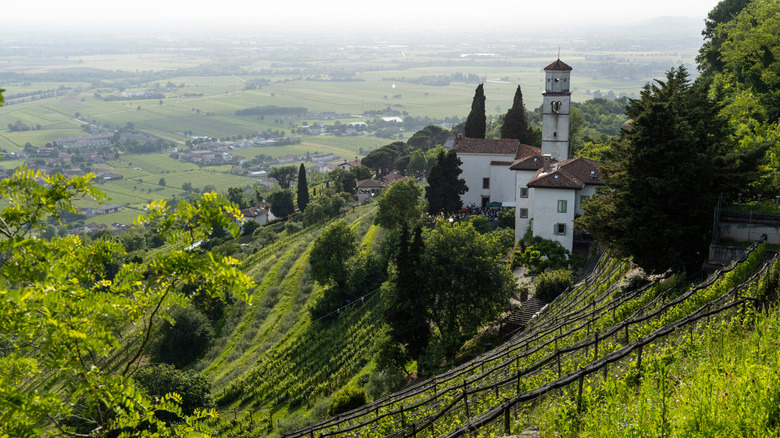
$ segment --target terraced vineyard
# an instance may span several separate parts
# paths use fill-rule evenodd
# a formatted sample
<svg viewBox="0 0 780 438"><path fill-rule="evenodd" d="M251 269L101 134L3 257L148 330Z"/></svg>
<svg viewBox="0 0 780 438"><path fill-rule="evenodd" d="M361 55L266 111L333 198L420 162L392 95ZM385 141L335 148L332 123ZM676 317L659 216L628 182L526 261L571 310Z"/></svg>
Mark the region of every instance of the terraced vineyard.
<svg viewBox="0 0 780 438"><path fill-rule="evenodd" d="M753 245L740 261L698 283L678 278L659 278L640 288L624 287L624 279L631 266L627 260L602 258L593 274L567 291L543 311L526 330L515 335L509 342L463 365L357 409L285 436L289 438L315 436L390 436L457 437L476 432L481 436L496 436L522 431L523 417L542 396L563 389L578 394L576 400L581 400L584 379L606 379L613 375L625 374L629 368L641 368L642 355L649 356L655 343L674 337L684 328L691 331L705 319L732 312L753 302L764 282L771 265L777 264L777 259L764 263L764 245ZM280 363L259 368L241 383L262 392L273 386L261 384L262 379L276 379L275 374L289 374L290 353L279 351ZM251 398L245 389L222 391L222 400ZM359 323L353 345L358 348L370 338L365 333L363 323ZM303 393L321 393L321 381L314 380L300 387ZM293 396L282 391L275 391L276 399ZM344 372L349 374L353 368L346 366ZM352 317L360 322L360 314Z"/></svg>
<svg viewBox="0 0 780 438"><path fill-rule="evenodd" d="M324 291L310 279L308 258L313 242L325 227L321 226L288 236L261 249L244 260L245 271L257 284L252 296L252 305L237 303L229 309L215 345L196 366L197 370L212 382L217 403L221 410L238 413L248 421L256 411L269 411L278 418L286 415L289 409L300 409L344 386L368 364L379 322L377 293L368 294L362 299L340 309L334 309L340 316L333 321L312 323L307 309ZM359 207L343 217L358 236L358 246L361 251L373 251L383 237L383 231L373 223L375 210L373 206ZM217 427L223 437L230 424L223 421Z"/></svg>

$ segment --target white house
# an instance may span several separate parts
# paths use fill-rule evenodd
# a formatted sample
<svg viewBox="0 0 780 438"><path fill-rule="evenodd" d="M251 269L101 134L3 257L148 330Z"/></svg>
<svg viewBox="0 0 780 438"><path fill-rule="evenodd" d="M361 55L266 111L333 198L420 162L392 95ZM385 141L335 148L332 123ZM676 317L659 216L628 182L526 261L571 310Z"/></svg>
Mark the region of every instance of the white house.
<svg viewBox="0 0 780 438"><path fill-rule="evenodd" d="M269 221L273 219L273 216L262 202L253 207L248 208L240 211L246 221L251 220L256 222L261 225L263 225Z"/></svg>
<svg viewBox="0 0 780 438"><path fill-rule="evenodd" d="M574 249L575 234L573 228L573 222L575 218L583 213L581 206L584 201L595 193L596 187L604 184L599 171L600 163L581 157L560 162L555 162L546 154L542 159L543 165L533 176L527 184L529 191L528 213L534 221L533 228L533 234L550 240L558 241L562 246L570 251ZM516 210L516 227L520 224L519 215ZM530 219L525 217L523 224Z"/></svg>
<svg viewBox="0 0 780 438"><path fill-rule="evenodd" d="M516 174L510 167L519 160L540 155L540 148L523 144L516 139L480 139L459 137L454 140L452 147L461 161L462 177L466 182L467 190L461 198L464 205L472 204L484 208L491 202L514 203L516 196Z"/></svg>
<svg viewBox="0 0 780 438"><path fill-rule="evenodd" d="M359 205L366 204L370 199L375 197L382 193L388 186L387 182L377 180L368 179L357 182L356 188Z"/></svg>

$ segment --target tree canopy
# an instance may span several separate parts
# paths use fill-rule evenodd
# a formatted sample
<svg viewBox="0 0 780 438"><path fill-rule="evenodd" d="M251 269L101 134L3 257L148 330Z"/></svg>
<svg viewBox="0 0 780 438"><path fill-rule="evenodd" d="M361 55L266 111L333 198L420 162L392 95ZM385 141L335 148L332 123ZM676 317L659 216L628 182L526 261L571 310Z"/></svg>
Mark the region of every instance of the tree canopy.
<svg viewBox="0 0 780 438"><path fill-rule="evenodd" d="M422 219L423 207L421 202L422 190L412 179L407 181L397 181L392 184L381 194L376 202L377 206L377 213L374 222L379 225L388 229L413 228Z"/></svg>
<svg viewBox="0 0 780 438"><path fill-rule="evenodd" d="M464 135L468 138L485 138L486 128L486 112L485 105L486 99L484 93L484 89L483 84L479 84L475 91L475 94L472 103L470 112L467 117L464 128Z"/></svg>
<svg viewBox="0 0 780 438"><path fill-rule="evenodd" d="M297 193L297 204L300 211L304 212L309 202L309 194L307 178L305 166L301 163L298 174Z"/></svg>
<svg viewBox="0 0 780 438"><path fill-rule="evenodd" d="M507 308L509 299L515 291L515 283L507 264L502 261L505 252L496 241L477 232L471 224L450 224L445 221L439 221L435 229L424 235L424 247L420 263L421 281L420 292L426 299L426 307L431 323L437 328L446 357L452 358L464 342L475 334L477 329Z"/></svg>
<svg viewBox="0 0 780 438"><path fill-rule="evenodd" d="M600 170L608 187L583 205L584 215L575 221L575 225L593 234L597 240L613 248L620 254L634 257L635 262L649 272L676 269L698 270L704 258L711 233L711 217L718 195L735 190L753 175L750 160L733 152L733 146L728 143L727 125L719 115L720 101L710 99L705 81L691 85L686 69L679 67L668 72L664 81L646 85L639 99L630 102L626 110L631 120L631 130L625 132L620 140L614 141Z"/></svg>
<svg viewBox="0 0 780 438"><path fill-rule="evenodd" d="M518 85L513 101L513 104L504 117L500 135L502 139L518 139L521 143L531 145L535 144L536 136L533 130L529 125L529 120L526 112L520 85Z"/></svg>
<svg viewBox="0 0 780 438"><path fill-rule="evenodd" d="M289 165L291 166L282 166L274 168L268 173L268 176L277 180L279 185L282 189L287 189L291 187L291 183L296 176L298 172L295 166Z"/></svg>
<svg viewBox="0 0 780 438"><path fill-rule="evenodd" d="M428 212L432 215L451 213L459 210L462 206L462 202L460 196L466 192L467 188L465 180L458 177L462 172L459 166L462 164L455 151L446 151L442 149L437 157L437 161L431 170L428 179L428 186L425 193L426 199L428 203Z"/></svg>
<svg viewBox="0 0 780 438"><path fill-rule="evenodd" d="M343 287L346 283L347 261L355 254L357 250L355 233L349 227L343 219L339 219L327 227L315 241L310 255L311 273L312 278L322 285L334 285Z"/></svg>
<svg viewBox="0 0 780 438"><path fill-rule="evenodd" d="M267 199L271 205L270 209L273 215L277 217L286 217L295 212L294 196L292 190L289 189L285 190L279 190L270 194Z"/></svg>
<svg viewBox="0 0 780 438"><path fill-rule="evenodd" d="M164 201L155 201L148 206L149 213L138 225L151 224L167 242L169 251L152 253L147 261L122 263L125 252L121 244L108 240L85 241L73 235L49 240L34 238L50 218L57 218L61 210L75 212L74 201L85 196L102 198L100 192L89 185L90 175L70 178L22 169L0 183L0 195L4 200L0 224L0 290L0 343L5 350L0 359L0 435L22 437L42 436L46 431L62 436L81 431L92 436L113 436L123 431L132 435L144 432L151 436L175 428L184 436L200 427L186 418L173 394L154 400L138 387L132 376L149 344L152 331L162 318L171 319L170 308L175 305L186 307L190 299L181 289L194 283L208 296L220 298L229 292L241 300L249 301L247 290L254 284L238 270L236 260L189 249L198 240L208 239L215 228L226 228L236 236L239 228L231 218L240 216L240 212L215 193L207 193L190 203L180 202L173 213ZM168 411L186 419L181 423L167 426L154 416L158 410ZM122 265L116 273L106 269L113 264Z"/></svg>

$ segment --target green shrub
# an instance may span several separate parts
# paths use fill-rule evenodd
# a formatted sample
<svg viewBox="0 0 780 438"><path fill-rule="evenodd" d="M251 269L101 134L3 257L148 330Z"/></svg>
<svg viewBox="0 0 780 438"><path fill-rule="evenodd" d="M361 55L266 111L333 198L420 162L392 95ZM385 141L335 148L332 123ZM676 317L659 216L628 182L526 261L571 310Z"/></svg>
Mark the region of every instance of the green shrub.
<svg viewBox="0 0 780 438"><path fill-rule="evenodd" d="M572 276L570 271L566 270L557 270L550 272L544 272L537 277L535 296L543 301L550 303L552 301L565 290L572 285Z"/></svg>
<svg viewBox="0 0 780 438"><path fill-rule="evenodd" d="M209 348L214 338L214 331L207 317L196 309L190 307L186 309L178 308L171 312L176 325L165 322L159 332L152 349L152 357L154 361L175 365L178 368L182 368L191 363Z"/></svg>
<svg viewBox="0 0 780 438"><path fill-rule="evenodd" d="M151 397L161 398L169 393L175 393L182 397L181 405L182 413L186 415L192 415L196 409L206 409L214 407L210 385L207 379L192 372L187 372L175 369L172 365L161 364L141 367L132 377L138 384ZM157 412L156 416L164 421L169 422L179 420L178 416L169 412Z"/></svg>
<svg viewBox="0 0 780 438"><path fill-rule="evenodd" d="M347 387L336 393L332 399L328 411L328 416L333 416L357 408L366 404L367 401L365 389L361 388Z"/></svg>

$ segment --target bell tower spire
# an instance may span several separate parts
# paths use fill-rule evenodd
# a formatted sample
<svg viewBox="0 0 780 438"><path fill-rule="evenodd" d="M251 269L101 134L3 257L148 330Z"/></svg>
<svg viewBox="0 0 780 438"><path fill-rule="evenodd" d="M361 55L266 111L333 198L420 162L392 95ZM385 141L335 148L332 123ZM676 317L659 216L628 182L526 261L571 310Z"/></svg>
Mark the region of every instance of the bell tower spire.
<svg viewBox="0 0 780 438"><path fill-rule="evenodd" d="M561 61L559 57L556 61L544 68L545 74L545 91L543 95L543 103L542 154L549 154L554 160L563 161L569 159L570 152L569 147L570 106L571 94L570 83L571 67Z"/></svg>

